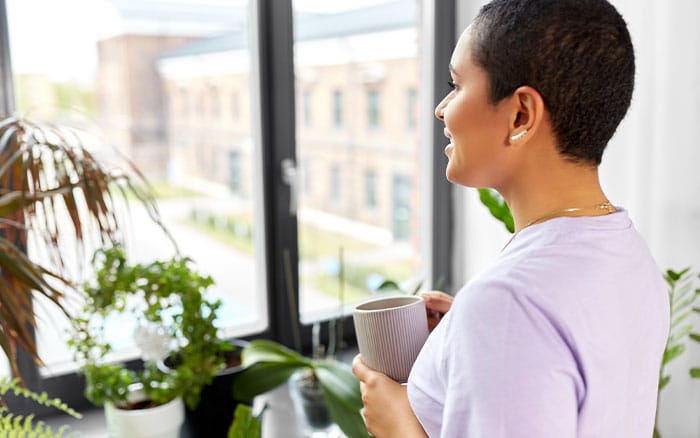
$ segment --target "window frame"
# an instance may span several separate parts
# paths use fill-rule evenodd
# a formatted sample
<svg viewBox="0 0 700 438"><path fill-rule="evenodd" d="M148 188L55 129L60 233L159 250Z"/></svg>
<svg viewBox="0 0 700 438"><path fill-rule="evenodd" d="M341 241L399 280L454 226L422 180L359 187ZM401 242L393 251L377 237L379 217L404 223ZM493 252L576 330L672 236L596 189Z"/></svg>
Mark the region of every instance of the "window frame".
<svg viewBox="0 0 700 438"><path fill-rule="evenodd" d="M292 0L251 0L251 46L254 61L251 66L251 75L257 83L253 88L258 93L251 93L254 117L253 133L260 148L257 195L262 195L261 207L263 236L259 244L264 250L264 289L267 293L268 327L262 332L242 337L243 339L260 338L272 339L290 347L297 347L308 353L311 348L311 325L301 325L299 318L299 291L297 225L296 214L290 214L291 189L284 181L281 164L284 159L296 161L296 132L293 50L293 19ZM434 286L439 280L444 290L452 290L452 248L451 233L453 204L452 187L444 178L445 160L440 148L424 146L443 143L443 125L431 116L426 116L448 91L444 80L455 39L455 0L422 0L422 43L427 49L421 62L422 78L420 88L427 91L419 94L420 120L433 120L425 123L421 137L424 165L421 171L423 204L431 207L423 209L421 221L429 231L425 233L420 247L428 264L428 276ZM95 408L83 397L84 378L76 373L42 378L37 365L21 350L18 354L18 363L27 386L32 389L47 392L53 397L60 397L73 408L80 410ZM15 105L10 52L6 1L0 0L0 111L6 116L14 113ZM17 414L35 413L38 417L53 414L53 410L12 396L6 397ZM354 329L350 316L342 320L344 346L355 345ZM295 325L300 327L300 339L294 339ZM323 323L321 331L326 342L327 323ZM238 96L234 96L232 105L239 105ZM293 267L289 279L287 273L289 264ZM137 366L138 361L129 361L128 366ZM291 309L295 309L296 318L291 317ZM290 304L288 286L292 287Z"/></svg>

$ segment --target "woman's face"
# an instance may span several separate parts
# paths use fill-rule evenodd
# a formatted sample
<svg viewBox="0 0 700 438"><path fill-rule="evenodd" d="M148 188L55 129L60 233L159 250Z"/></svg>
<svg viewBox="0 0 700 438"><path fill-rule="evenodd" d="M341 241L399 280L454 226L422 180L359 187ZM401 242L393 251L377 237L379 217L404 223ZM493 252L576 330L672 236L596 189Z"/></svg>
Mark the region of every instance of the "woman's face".
<svg viewBox="0 0 700 438"><path fill-rule="evenodd" d="M451 59L450 68L453 89L439 104L435 110L435 116L445 122L445 136L451 140L444 151L449 160L446 171L446 176L449 181L472 187L497 187L504 176L506 160L505 155L509 134L509 123L512 112L507 104L508 98L494 105L489 102L488 91L488 78L486 72L472 61L470 51L470 27L459 38Z"/></svg>

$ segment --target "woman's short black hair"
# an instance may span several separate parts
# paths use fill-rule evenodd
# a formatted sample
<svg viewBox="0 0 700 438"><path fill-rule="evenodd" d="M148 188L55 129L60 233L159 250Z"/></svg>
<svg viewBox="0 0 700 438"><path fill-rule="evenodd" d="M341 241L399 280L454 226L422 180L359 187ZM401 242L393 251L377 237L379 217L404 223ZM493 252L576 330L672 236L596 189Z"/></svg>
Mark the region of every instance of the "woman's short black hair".
<svg viewBox="0 0 700 438"><path fill-rule="evenodd" d="M633 45L625 22L616 9L605 0L495 0L482 7L472 26L471 49L473 60L487 71L489 78L490 98L493 104L512 94L518 87L526 85L533 87L540 93L548 110L560 152L574 161L599 164L605 147L629 108L634 85L635 66Z"/></svg>

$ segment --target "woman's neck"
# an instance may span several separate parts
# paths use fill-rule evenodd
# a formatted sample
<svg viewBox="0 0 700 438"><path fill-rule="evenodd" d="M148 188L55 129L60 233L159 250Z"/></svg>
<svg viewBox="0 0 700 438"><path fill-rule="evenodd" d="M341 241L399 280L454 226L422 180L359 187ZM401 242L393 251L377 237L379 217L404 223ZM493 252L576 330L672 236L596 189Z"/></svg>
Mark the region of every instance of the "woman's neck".
<svg viewBox="0 0 700 438"><path fill-rule="evenodd" d="M516 232L529 225L556 217L563 216L593 216L610 213L609 209L600 207L600 204L609 202L600 185L597 167L568 162L556 166L542 167L535 172L520 175L507 186L499 189L508 204L513 215Z"/></svg>

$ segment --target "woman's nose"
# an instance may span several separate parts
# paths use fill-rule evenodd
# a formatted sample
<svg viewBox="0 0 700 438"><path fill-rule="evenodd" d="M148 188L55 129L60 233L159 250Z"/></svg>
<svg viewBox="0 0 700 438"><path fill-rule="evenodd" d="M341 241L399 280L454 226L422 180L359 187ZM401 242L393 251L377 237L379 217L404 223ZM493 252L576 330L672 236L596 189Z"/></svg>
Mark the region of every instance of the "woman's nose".
<svg viewBox="0 0 700 438"><path fill-rule="evenodd" d="M442 99L442 101L436 106L435 111L435 117L440 120L444 120L444 109L446 105L447 99L447 97L446 97Z"/></svg>

